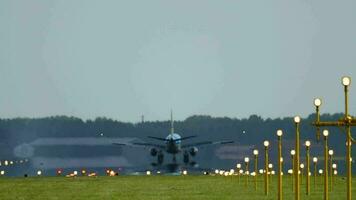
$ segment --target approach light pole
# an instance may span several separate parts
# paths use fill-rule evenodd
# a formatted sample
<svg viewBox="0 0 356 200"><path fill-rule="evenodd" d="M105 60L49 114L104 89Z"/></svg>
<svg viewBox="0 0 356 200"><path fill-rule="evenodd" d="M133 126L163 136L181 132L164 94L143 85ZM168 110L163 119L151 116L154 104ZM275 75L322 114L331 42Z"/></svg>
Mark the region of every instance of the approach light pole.
<svg viewBox="0 0 356 200"><path fill-rule="evenodd" d="M306 173L306 194L309 195L310 195L310 175L309 177L310 171L310 145L311 145L310 141L306 141L305 143L306 149L306 162L307 166Z"/></svg>
<svg viewBox="0 0 356 200"><path fill-rule="evenodd" d="M265 176L264 180L265 184L264 182L265 188L265 195L268 195L269 191L268 190L269 185L268 176L268 161L269 163L268 155L268 151L269 141L264 141L265 153Z"/></svg>
<svg viewBox="0 0 356 200"><path fill-rule="evenodd" d="M352 126L356 126L356 118L353 117L349 115L348 108L348 89L351 83L351 78L347 76L343 76L341 82L344 87L345 108L344 117L341 119L337 121L320 121L320 117L319 108L323 102L319 99L314 99L314 104L316 108L316 120L312 125L316 126L317 130L317 136L320 135L320 127L326 126L341 127L339 128L344 127L345 128L346 138L346 154L345 158L347 175L347 185L346 183L347 190L346 188L347 194L347 200L351 200L352 199L352 195L351 191L352 187L352 169L351 162L352 164L351 157L351 147L352 143L356 143L351 134L351 128Z"/></svg>
<svg viewBox="0 0 356 200"><path fill-rule="evenodd" d="M258 167L258 155L259 153L257 149L255 149L254 151L253 149L254 160L255 158L254 169L255 173L254 180L255 187L255 191L257 191L257 183Z"/></svg>
<svg viewBox="0 0 356 200"><path fill-rule="evenodd" d="M332 167L333 161L333 157L334 151L330 149L329 151L328 149L329 159L329 167L330 183L330 191L333 191L332 179L333 173Z"/></svg>
<svg viewBox="0 0 356 200"><path fill-rule="evenodd" d="M296 130L296 135L295 148L296 152L295 163L295 169L294 173L295 179L295 200L300 200L300 187L299 170L299 165L300 147L300 140L299 135L300 135L299 131L299 127L301 119L299 116L295 116L294 119Z"/></svg>
<svg viewBox="0 0 356 200"><path fill-rule="evenodd" d="M329 133L328 129L323 131L324 141L324 200L328 200L328 140L327 142Z"/></svg>
<svg viewBox="0 0 356 200"><path fill-rule="evenodd" d="M238 182L240 185L240 177L241 173L240 172L241 168L241 164L239 162L236 166L237 168L238 178Z"/></svg>
<svg viewBox="0 0 356 200"><path fill-rule="evenodd" d="M295 166L295 162L294 158L295 160L294 156L295 158L295 152L296 154L295 150L291 150L290 155L291 153L292 168L293 173L292 174L291 178L292 182L292 189L294 193L295 189L294 184L294 178L295 168L294 164Z"/></svg>
<svg viewBox="0 0 356 200"><path fill-rule="evenodd" d="M318 158L317 157L313 157L314 169L314 191L316 187L316 182L317 170L317 166Z"/></svg>
<svg viewBox="0 0 356 200"><path fill-rule="evenodd" d="M249 178L249 158L247 157L244 158L245 164L246 169L245 167L246 180L245 185L247 187L248 186Z"/></svg>
<svg viewBox="0 0 356 200"><path fill-rule="evenodd" d="M278 144L278 200L282 200L282 140L281 138L283 134L283 131L281 130L277 130Z"/></svg>

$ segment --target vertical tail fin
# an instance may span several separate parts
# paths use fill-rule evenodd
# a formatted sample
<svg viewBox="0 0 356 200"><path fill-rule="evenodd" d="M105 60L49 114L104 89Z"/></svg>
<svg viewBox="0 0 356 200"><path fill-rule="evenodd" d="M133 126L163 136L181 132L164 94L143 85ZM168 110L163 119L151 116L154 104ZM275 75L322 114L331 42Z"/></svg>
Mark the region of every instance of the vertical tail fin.
<svg viewBox="0 0 356 200"><path fill-rule="evenodd" d="M174 132L174 127L173 116L173 112L171 109L171 132L172 136Z"/></svg>

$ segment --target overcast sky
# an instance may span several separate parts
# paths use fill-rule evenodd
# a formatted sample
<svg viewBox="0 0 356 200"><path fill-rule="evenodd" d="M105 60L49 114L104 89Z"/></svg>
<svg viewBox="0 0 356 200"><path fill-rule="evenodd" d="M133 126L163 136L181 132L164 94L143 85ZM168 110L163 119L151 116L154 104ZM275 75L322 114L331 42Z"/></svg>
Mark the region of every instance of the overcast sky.
<svg viewBox="0 0 356 200"><path fill-rule="evenodd" d="M254 114L273 118L298 114L305 116L313 112L313 97L320 96L324 99L322 112L343 112L343 91L340 81L342 75L349 75L356 80L356 0L297 0L293 1L279 0L259 1L247 0L155 1L143 1L37 0L0 0L0 118L39 117L55 115L71 115L87 119L104 116L124 121L137 122L143 113L147 120L168 120L170 109L174 110L175 118L181 120L193 114L204 114L242 118ZM351 88L351 114L356 108L356 86Z"/></svg>

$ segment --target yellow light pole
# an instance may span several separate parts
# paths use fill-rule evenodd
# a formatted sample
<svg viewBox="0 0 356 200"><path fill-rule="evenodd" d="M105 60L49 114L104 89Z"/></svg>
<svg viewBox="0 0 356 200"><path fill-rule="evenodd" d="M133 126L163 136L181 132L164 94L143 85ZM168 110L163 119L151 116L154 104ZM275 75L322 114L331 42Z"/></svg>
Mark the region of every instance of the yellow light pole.
<svg viewBox="0 0 356 200"><path fill-rule="evenodd" d="M268 155L268 151L269 141L264 141L265 153L265 178L264 180L265 184L264 182L265 188L265 195L268 195L269 191L269 187L268 174L268 161L269 163Z"/></svg>
<svg viewBox="0 0 356 200"><path fill-rule="evenodd" d="M259 153L257 149L256 149L252 151L254 152L253 153L255 160L254 166L255 170L254 169L255 173L254 180L255 187L255 191L257 191L257 183L258 167L258 155Z"/></svg>
<svg viewBox="0 0 356 200"><path fill-rule="evenodd" d="M283 131L281 130L277 130L278 144L278 176L278 200L282 200L282 142L281 138L283 134Z"/></svg>
<svg viewBox="0 0 356 200"><path fill-rule="evenodd" d="M305 166L302 162L300 165L300 172L301 178L300 182L302 185L303 181L304 169Z"/></svg>
<svg viewBox="0 0 356 200"><path fill-rule="evenodd" d="M241 173L240 172L241 168L241 164L239 162L236 167L237 167L238 177L238 182L240 185L240 177Z"/></svg>
<svg viewBox="0 0 356 200"><path fill-rule="evenodd" d="M317 164L318 160L317 157L313 157L314 169L314 190L316 186L316 182L317 170Z"/></svg>
<svg viewBox="0 0 356 200"><path fill-rule="evenodd" d="M246 169L245 167L246 180L245 185L247 187L249 180L249 158L247 157L244 158L245 164Z"/></svg>
<svg viewBox="0 0 356 200"><path fill-rule="evenodd" d="M295 163L294 157L295 155L295 150L291 150L290 154L291 153L292 168L293 172L291 177L292 183L292 190L295 191L294 183L294 179L293 179L295 171L295 165L294 167Z"/></svg>
<svg viewBox="0 0 356 200"><path fill-rule="evenodd" d="M306 172L306 194L309 195L310 193L310 175L309 177L310 171L310 145L311 145L310 141L306 141L305 143L306 149L306 162L307 166L305 167L307 167Z"/></svg>
<svg viewBox="0 0 356 200"><path fill-rule="evenodd" d="M271 164L268 164L269 172L269 183L273 182L272 181L272 174L273 168L273 164L269 163Z"/></svg>
<svg viewBox="0 0 356 200"><path fill-rule="evenodd" d="M295 179L295 200L300 200L300 188L299 171L299 165L300 147L300 140L299 135L300 135L299 131L299 127L301 119L299 116L295 116L294 119L296 130L296 135L295 148L296 152L295 161L295 169L294 173Z"/></svg>
<svg viewBox="0 0 356 200"><path fill-rule="evenodd" d="M333 174L332 165L333 161L333 157L334 151L330 149L328 152L329 156L329 166L330 182L330 191L333 191L332 178Z"/></svg>
<svg viewBox="0 0 356 200"><path fill-rule="evenodd" d="M324 139L324 162L325 160L324 165L324 200L328 200L329 199L328 196L328 143L327 141L329 133L328 129L323 131Z"/></svg>
<svg viewBox="0 0 356 200"><path fill-rule="evenodd" d="M333 165L332 163L332 171L331 175L332 173L331 180L331 185L334 185L334 175L338 174L337 173L336 169L337 167L338 166L334 163Z"/></svg>
<svg viewBox="0 0 356 200"><path fill-rule="evenodd" d="M320 117L319 108L321 104L321 100L320 99L316 99L314 100L314 104L316 107L316 120L313 124L317 129L317 135L320 134L319 131L320 127L324 126L328 126L345 127L346 133L346 161L347 181L346 188L347 194L347 200L351 200L352 199L352 195L351 191L352 187L352 168L351 163L352 165L351 156L351 145L356 142L352 137L351 132L351 128L352 126L356 126L356 119L349 115L348 110L348 87L350 86L351 82L351 78L347 76L343 76L341 81L343 86L344 86L345 106L344 118L337 121L330 121L328 122L324 121L320 121Z"/></svg>

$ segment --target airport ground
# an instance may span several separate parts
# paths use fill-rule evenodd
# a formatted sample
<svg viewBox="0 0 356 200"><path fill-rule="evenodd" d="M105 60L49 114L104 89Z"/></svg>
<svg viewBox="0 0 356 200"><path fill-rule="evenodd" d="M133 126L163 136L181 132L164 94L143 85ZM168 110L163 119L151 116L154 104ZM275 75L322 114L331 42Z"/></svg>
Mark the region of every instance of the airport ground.
<svg viewBox="0 0 356 200"><path fill-rule="evenodd" d="M241 177L240 184L237 177L207 176L187 176L128 176L106 177L78 177L74 178L54 177L13 178L0 178L0 199L19 199L24 200L31 199L44 199L49 200L62 199L98 199L102 200L107 199L118 199L122 200L131 199L150 199L154 200L159 199L202 199L206 200L211 199L226 199L257 200L264 199L277 199L277 177L274 177L270 186L270 195L264 196L264 189L262 176L258 178L258 189L255 191L253 179L251 177L248 186L245 185L245 177ZM311 177L311 193L309 197L305 195L305 187L304 178L301 187L301 199L322 199L323 191L322 177L318 177L316 181L316 188ZM330 191L330 200L346 199L346 180L342 177L336 177L333 191ZM284 176L284 199L293 199L294 195L292 189L290 176ZM356 197L356 187L353 187L353 193ZM354 178L353 185L356 185L356 178Z"/></svg>

